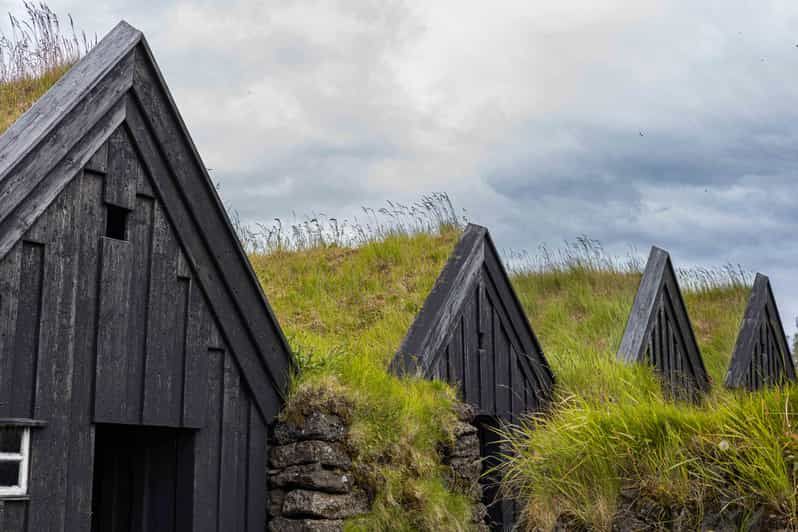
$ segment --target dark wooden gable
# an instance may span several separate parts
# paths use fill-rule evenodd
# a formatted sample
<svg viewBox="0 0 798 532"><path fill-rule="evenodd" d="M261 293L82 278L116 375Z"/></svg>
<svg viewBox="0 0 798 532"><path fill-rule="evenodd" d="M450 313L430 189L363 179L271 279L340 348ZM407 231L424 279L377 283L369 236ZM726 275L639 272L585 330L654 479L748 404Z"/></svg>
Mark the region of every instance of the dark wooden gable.
<svg viewBox="0 0 798 532"><path fill-rule="evenodd" d="M617 355L619 359L629 363L643 363L653 366L662 379L666 390L675 397L694 398L700 393L709 392L710 383L670 258L667 252L653 246L641 280Z"/></svg>
<svg viewBox="0 0 798 532"><path fill-rule="evenodd" d="M95 463L95 452L102 439L95 436L107 429L154 430L187 441L190 453L179 461L181 485L179 530L262 532L265 521L267 426L279 410L292 361L291 354L140 32L122 22L0 138L0 419L23 418L40 421L31 433L29 497L0 502L0 531L91 531L94 472L103 472L105 462ZM167 480L154 458L139 466L142 474Z"/></svg>
<svg viewBox="0 0 798 532"><path fill-rule="evenodd" d="M167 334L167 326L181 326L179 308L188 297L203 297L232 353L264 419L270 421L277 413L293 362L288 345L243 251L204 166L183 123L142 34L123 21L0 138L0 258L5 257L86 165L88 171L107 176L102 201L130 212L131 239L140 238L141 216L152 216L152 253L168 253L167 271L152 271L152 276L173 276L163 295L173 300L163 305L164 322L124 323L119 299L142 279L130 244L103 240L100 251L104 264L114 265L103 270L101 314L117 324L98 338L100 368L115 385L121 374L120 350L147 326L151 335ZM140 197L156 197L163 209L140 205ZM104 418L103 409L123 409L128 405L97 405L98 417ZM139 305L147 302L130 300L124 304Z"/></svg>
<svg viewBox="0 0 798 532"><path fill-rule="evenodd" d="M400 374L419 374L429 378L440 378L458 386L465 401L477 407L481 415L513 420L524 412L541 410L550 397L554 381L552 373L512 286L487 229L471 224L466 229L409 331L391 366L393 371Z"/></svg>
<svg viewBox="0 0 798 532"><path fill-rule="evenodd" d="M751 391L796 380L796 373L789 347L769 280L767 276L757 273L749 298L724 384L730 388L744 388Z"/></svg>

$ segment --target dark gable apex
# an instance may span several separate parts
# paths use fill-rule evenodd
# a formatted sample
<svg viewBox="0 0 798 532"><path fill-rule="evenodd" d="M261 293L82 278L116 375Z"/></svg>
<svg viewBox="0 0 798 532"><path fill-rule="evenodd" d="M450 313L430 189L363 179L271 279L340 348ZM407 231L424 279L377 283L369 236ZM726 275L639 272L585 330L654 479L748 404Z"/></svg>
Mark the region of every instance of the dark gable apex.
<svg viewBox="0 0 798 532"><path fill-rule="evenodd" d="M279 401L295 365L287 342L230 223L229 219L141 32L126 23L121 22L0 137L0 259L6 254L120 125L124 125L150 175L187 256L189 264L208 299L221 330L235 357L265 419L269 422L279 409Z"/></svg>
<svg viewBox="0 0 798 532"><path fill-rule="evenodd" d="M730 388L743 388L753 391L769 386L780 384L787 380L796 381L796 373L789 346L768 277L757 273L749 298L724 384Z"/></svg>
<svg viewBox="0 0 798 532"><path fill-rule="evenodd" d="M695 398L697 393L707 393L710 388L710 380L704 364L668 252L653 246L632 307L617 355L618 359L630 363L645 363L653 366L663 379L666 387L677 397L687 396Z"/></svg>
<svg viewBox="0 0 798 532"><path fill-rule="evenodd" d="M493 398L475 397L476 393L469 397L469 382L473 383L472 389L484 388L486 377L498 382L499 376L492 373L502 368L512 373L514 367L518 367L522 377L533 388L534 402L531 396L526 403L540 406L549 399L554 382L553 374L514 290L487 228L469 223L390 365L391 372L401 375L418 375L428 378L445 378L441 373L439 361L453 334L462 330L463 339L459 344L468 343L469 325L458 323L464 313L473 312L478 322L474 327L473 336L483 336L492 326L488 323L492 318L485 316L485 308L495 307L496 325L506 332L506 360L498 360L488 368L468 368L469 363L478 366L478 362L464 353L462 367L455 365L456 373L461 374L467 400L489 410L501 413L510 409L498 404L492 405ZM487 356L488 346L479 345L479 350L472 349L482 360ZM519 391L508 392L507 403L515 401L510 395ZM496 403L502 403L497 392ZM513 412L522 411L512 407Z"/></svg>

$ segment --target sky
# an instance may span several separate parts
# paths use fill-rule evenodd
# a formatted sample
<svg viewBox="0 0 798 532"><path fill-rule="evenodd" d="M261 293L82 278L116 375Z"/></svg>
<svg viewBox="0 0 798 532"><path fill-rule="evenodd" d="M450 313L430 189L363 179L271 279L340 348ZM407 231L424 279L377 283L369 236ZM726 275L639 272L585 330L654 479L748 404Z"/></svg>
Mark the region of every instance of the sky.
<svg viewBox="0 0 798 532"><path fill-rule="evenodd" d="M535 252L542 243L553 249L583 234L599 241L610 254L626 255L631 248L643 254L654 244L669 250L676 266L717 266L730 263L770 275L788 333L798 313L796 222L798 214L798 1L627 0L470 2L462 0L376 1L195 1L111 0L86 2L54 0L48 3L60 15L71 13L79 27L101 36L122 18L144 31L184 118L225 202L246 222L289 220L319 213L342 218L358 215L362 206L382 207L387 200L411 202L430 192L447 192L471 221L488 226L500 248ZM20 12L21 0L0 0L0 11Z"/></svg>

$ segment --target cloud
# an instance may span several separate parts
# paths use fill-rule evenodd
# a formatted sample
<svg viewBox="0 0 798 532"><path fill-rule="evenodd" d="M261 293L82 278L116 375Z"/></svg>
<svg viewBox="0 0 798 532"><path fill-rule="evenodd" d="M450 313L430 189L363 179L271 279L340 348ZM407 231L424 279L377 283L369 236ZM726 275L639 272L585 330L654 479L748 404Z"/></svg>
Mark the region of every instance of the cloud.
<svg viewBox="0 0 798 532"><path fill-rule="evenodd" d="M798 3L785 1L585 0L565 3L514 1L486 5L478 2L342 0L155 2L109 0L97 6L59 0L51 4L59 13L73 12L79 25L102 34L122 17L145 31L192 133L227 202L249 222L321 212L342 217L357 213L361 205L378 205L387 199L408 201L430 191L447 190L472 219L490 226L500 246L535 250L541 241L553 245L584 233L603 242L608 250L624 254L631 245L644 252L653 243L669 248L677 262L688 265L738 262L751 269L771 272L786 316L798 315L798 288L792 289L798 255L791 244L797 219L792 199L798 196ZM0 8L16 8L16 1L0 0Z"/></svg>

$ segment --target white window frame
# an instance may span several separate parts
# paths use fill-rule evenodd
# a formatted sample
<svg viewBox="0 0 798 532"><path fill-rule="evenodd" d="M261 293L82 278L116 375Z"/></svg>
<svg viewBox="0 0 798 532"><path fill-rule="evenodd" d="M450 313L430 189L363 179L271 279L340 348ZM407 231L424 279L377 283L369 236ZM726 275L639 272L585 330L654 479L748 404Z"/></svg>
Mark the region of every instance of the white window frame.
<svg viewBox="0 0 798 532"><path fill-rule="evenodd" d="M27 426L11 425L5 425L0 428L16 428L22 430L20 446L20 453L0 453L0 462L12 462L19 463L19 476L17 484L13 486L4 486L0 485L0 498L9 497L21 497L27 495L28 485L30 449L30 433L31 427Z"/></svg>

